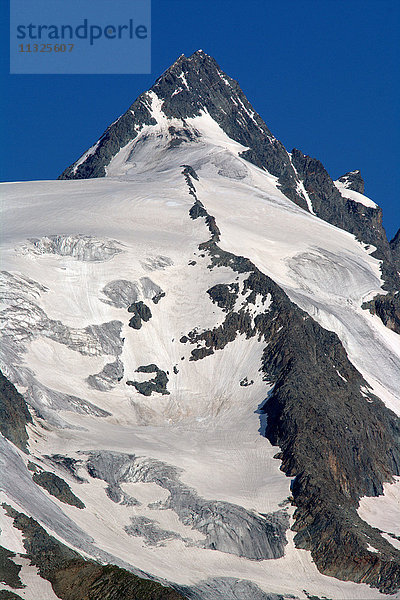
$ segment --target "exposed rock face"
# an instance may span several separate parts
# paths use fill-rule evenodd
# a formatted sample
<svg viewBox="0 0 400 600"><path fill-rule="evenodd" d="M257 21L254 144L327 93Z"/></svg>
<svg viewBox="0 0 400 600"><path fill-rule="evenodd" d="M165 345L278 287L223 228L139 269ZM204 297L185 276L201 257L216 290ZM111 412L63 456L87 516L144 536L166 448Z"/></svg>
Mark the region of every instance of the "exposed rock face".
<svg viewBox="0 0 400 600"><path fill-rule="evenodd" d="M133 315L129 322L129 326L135 329L140 329L142 326L142 322L148 322L152 316L152 314L150 309L144 302L140 301L136 302L129 306L128 312L133 313Z"/></svg>
<svg viewBox="0 0 400 600"><path fill-rule="evenodd" d="M140 578L127 571L112 565L104 566L93 561L83 559L78 553L65 546L52 537L34 520L6 505L2 505L14 520L14 525L24 533L24 544L27 556L38 569L40 576L50 582L56 595L63 600L129 600L179 600L184 598L179 593L156 582Z"/></svg>
<svg viewBox="0 0 400 600"><path fill-rule="evenodd" d="M164 395L169 395L170 393L167 389L167 385L169 380L166 373L160 369L154 363L149 365L141 366L135 371L139 373L155 373L155 376L149 380L141 382L137 381L126 381L127 385L133 386L141 394L145 396L151 396L152 392Z"/></svg>
<svg viewBox="0 0 400 600"><path fill-rule="evenodd" d="M223 324L211 330L189 333L182 342L203 343L204 347L192 349L192 360L198 360L223 348L240 334L250 337L256 336L266 342L261 366L266 378L274 387L259 408L261 431L273 444L282 448L276 457L282 460L282 471L295 478L292 491L296 508L294 529L298 532L295 538L296 545L311 551L315 563L322 572L342 579L367 583L385 592L395 592L400 586L400 553L380 535L379 531L360 519L356 511L360 497L377 495L383 492L383 482L392 480L393 475L400 475L400 419L369 391L368 384L350 362L337 335L324 329L290 301L282 289L253 265L248 259L223 251L212 238L199 246L211 256L210 268L229 266L234 273L249 274L243 284L248 302L237 311L233 310L229 293L217 294L218 299L228 311ZM260 295L267 303L268 309L254 314L252 306ZM368 544L377 549L377 553L368 550Z"/></svg>
<svg viewBox="0 0 400 600"><path fill-rule="evenodd" d="M7 590L0 590L0 600L23 600L22 597L14 593Z"/></svg>
<svg viewBox="0 0 400 600"><path fill-rule="evenodd" d="M387 289L397 289L400 285L400 280L394 265L392 252L382 224L382 211L379 207L375 208L368 207L358 202L342 196L320 161L305 155L295 148L292 153L292 161L303 182L311 200L315 214L324 220L355 235L357 239L367 244L374 245L377 249L372 255L383 260L382 271L386 284ZM363 188L361 175L350 182L349 188L358 191Z"/></svg>
<svg viewBox="0 0 400 600"><path fill-rule="evenodd" d="M398 269L400 272L400 229L399 229L394 237L390 242L391 251L392 251L393 258Z"/></svg>
<svg viewBox="0 0 400 600"><path fill-rule="evenodd" d="M271 133L262 119L253 109L237 82L222 72L215 60L202 51L198 51L188 58L181 56L176 63L159 78L152 89L163 102L163 110L167 116L183 119L200 115L205 109L227 134L231 138L249 148L242 154L246 159L261 167L266 167L270 173L279 178L284 193L292 195L297 183L297 178L288 154L282 144ZM306 201L299 195L298 202L306 208ZM181 72L184 76L188 85L182 87ZM180 88L180 93L173 93Z"/></svg>
<svg viewBox="0 0 400 600"><path fill-rule="evenodd" d="M61 501L81 509L85 508L84 504L80 499L75 496L67 483L61 478L51 472L44 471L33 474L33 481L48 491L52 495Z"/></svg>
<svg viewBox="0 0 400 600"><path fill-rule="evenodd" d="M378 295L371 301L363 304L363 309L369 309L372 314L377 314L381 319L385 326L394 331L400 334L400 287L398 284L400 277L400 228L395 236L389 243L392 260L392 265L389 270L393 275L389 275L389 285L382 286L386 289L392 290L386 295ZM382 267L383 273L388 272L387 261Z"/></svg>
<svg viewBox="0 0 400 600"><path fill-rule="evenodd" d="M236 282L228 285L218 284L209 289L207 292L212 300L221 308L226 312L229 312L234 306L238 296L239 286Z"/></svg>
<svg viewBox="0 0 400 600"><path fill-rule="evenodd" d="M9 586L16 589L24 587L20 578L19 573L21 569L21 566L16 564L12 559L16 554L1 546L0 547L0 583L4 583Z"/></svg>
<svg viewBox="0 0 400 600"><path fill-rule="evenodd" d="M243 387L247 387L254 384L254 380L250 380L250 382L246 376L245 378L240 381L240 386Z"/></svg>
<svg viewBox="0 0 400 600"><path fill-rule="evenodd" d="M343 183L348 189L364 194L364 181L359 170L354 170L356 171L349 172L339 178L339 181Z"/></svg>
<svg viewBox="0 0 400 600"><path fill-rule="evenodd" d="M266 166L273 175L282 178L282 185L290 194L295 186L296 176L285 148L270 132L262 119L253 109L237 83L221 71L215 60L203 52L199 51L188 58L182 55L156 82L151 89L163 103L163 111L167 116L183 119L200 115L203 110L207 110L212 117L232 139L250 148L244 156L259 166ZM156 124L151 112L151 105L148 93L143 93L132 105L126 113L103 134L95 151L77 166L72 165L59 177L63 179L76 178L101 177L105 175L105 168L116 153L130 141L134 139L142 126ZM182 72L188 84L184 85L181 76ZM232 97L238 98L237 103L232 102ZM304 208L306 204L303 198Z"/></svg>
<svg viewBox="0 0 400 600"><path fill-rule="evenodd" d="M363 304L363 308L369 309L372 314L377 314L385 325L386 326L400 335L400 292L394 292L383 295L377 295L369 302Z"/></svg>
<svg viewBox="0 0 400 600"><path fill-rule="evenodd" d="M8 439L25 452L27 452L27 447L28 435L26 429L27 423L32 423L32 419L24 399L22 395L17 390L13 384L0 372L0 431L2 435Z"/></svg>
<svg viewBox="0 0 400 600"><path fill-rule="evenodd" d="M152 300L154 304L158 304L161 299L166 296L165 292L160 291L162 292L158 293L154 296L153 296Z"/></svg>
<svg viewBox="0 0 400 600"><path fill-rule="evenodd" d="M134 103L126 113L107 129L101 137L94 152L87 157L79 166L75 164L70 166L61 174L60 179L83 179L97 177L104 177L106 173L105 167L121 148L137 136L137 129L144 125L153 125L157 123L151 115L144 95L141 95Z"/></svg>

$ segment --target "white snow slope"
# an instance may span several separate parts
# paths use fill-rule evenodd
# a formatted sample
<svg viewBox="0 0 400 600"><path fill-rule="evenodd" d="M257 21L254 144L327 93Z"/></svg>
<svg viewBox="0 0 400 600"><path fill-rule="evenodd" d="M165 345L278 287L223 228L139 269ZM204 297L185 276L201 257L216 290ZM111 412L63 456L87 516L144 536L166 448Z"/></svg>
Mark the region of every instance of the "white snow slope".
<svg viewBox="0 0 400 600"><path fill-rule="evenodd" d="M243 148L228 138L207 113L186 122L201 135L170 150L168 125L183 126L180 121L166 119L153 96L153 112L159 124L146 128L111 161L104 179L2 184L2 274L5 292L1 316L3 336L1 366L31 406L35 425L29 426L31 461L63 477L86 506L83 510L62 503L34 484L23 465L27 457L9 443L3 444L1 487L4 500L39 521L50 533L83 554L148 573L163 581L189 585L221 577L252 581L266 592L306 597L306 593L337 599L384 597L374 589L321 575L307 551L295 549L291 531L282 558L259 560L238 556L233 542L216 550L204 547L204 534L183 518L177 503L164 504L180 484L198 499L231 503L251 517L276 511L293 512L288 503L291 482L279 469L280 461L273 458L277 450L259 432L257 408L269 391L259 372L262 342L240 338L203 360L189 361L190 349L179 339L195 328L201 331L224 321L224 313L205 293L213 285L232 281L232 271L224 268L207 269L207 260L197 247L210 236L203 219L191 220L188 212L193 203L180 166L189 163L198 173L197 195L221 229L221 248L250 258L260 270L272 277L299 306L340 337L352 361L383 401L400 415L400 339L360 305L381 290L379 264L354 237L294 205L278 190L275 178L238 157ZM135 455L127 477L119 482L117 501L106 489L109 482L89 475L83 462L95 452L109 465L122 455ZM151 363L168 374L167 394L141 395L127 380L145 381L153 376L135 370ZM129 327L128 305L141 299L151 308L152 318L138 330ZM10 518L1 515L2 544L21 554L21 538L13 533ZM56 454L77 458L79 480L45 457ZM23 573L28 586L38 585L37 574L24 565ZM384 502L378 498L363 505L363 518L372 518L372 503ZM167 469L171 468L162 485L151 471ZM119 376L98 376L109 363ZM391 495L386 498L394 518L400 515ZM43 581L43 598L53 598L47 582ZM166 293L157 304L150 299L162 291ZM239 385L246 378L252 385Z"/></svg>
<svg viewBox="0 0 400 600"><path fill-rule="evenodd" d="M348 198L354 201L362 204L367 207L372 208L377 208L377 204L365 195L351 189L347 186L349 185L347 181L341 181L337 180L333 182L337 188L340 192L343 197Z"/></svg>

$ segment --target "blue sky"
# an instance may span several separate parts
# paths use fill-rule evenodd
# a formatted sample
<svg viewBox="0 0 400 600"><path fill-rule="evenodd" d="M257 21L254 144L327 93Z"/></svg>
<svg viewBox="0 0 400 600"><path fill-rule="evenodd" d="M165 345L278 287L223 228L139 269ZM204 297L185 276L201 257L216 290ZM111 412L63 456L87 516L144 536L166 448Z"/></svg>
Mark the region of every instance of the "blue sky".
<svg viewBox="0 0 400 600"><path fill-rule="evenodd" d="M239 82L246 95L272 131L290 151L294 147L321 160L332 177L337 178L348 170L360 169L366 183L366 193L383 208L385 226L390 238L400 226L400 200L398 188L400 149L400 112L399 49L400 3L392 0L246 0L152 0L152 75L8 75L7 0L0 0L4 15L1 21L1 90L0 107L2 140L0 163L0 181L54 179L101 135L109 123L123 113L140 93L151 86L155 78L182 53L188 55L200 48L213 56L225 71Z"/></svg>

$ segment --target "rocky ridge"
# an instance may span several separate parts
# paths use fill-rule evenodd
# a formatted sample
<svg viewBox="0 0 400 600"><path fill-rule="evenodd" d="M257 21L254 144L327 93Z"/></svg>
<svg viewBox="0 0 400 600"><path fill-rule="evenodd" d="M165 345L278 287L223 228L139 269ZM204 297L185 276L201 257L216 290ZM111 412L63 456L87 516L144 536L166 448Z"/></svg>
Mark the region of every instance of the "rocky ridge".
<svg viewBox="0 0 400 600"><path fill-rule="evenodd" d="M259 407L261 432L272 444L281 447L276 457L282 461L281 470L295 479L292 487L297 547L310 550L317 566L325 574L346 580L367 583L383 592L392 593L400 588L400 553L380 535L380 531L361 520L356 512L361 496L375 496L383 493L383 483L400 475L400 419L370 391L367 383L350 362L337 335L324 329L294 304L280 287L260 271L247 259L222 250L218 245L219 231L214 219L207 212L197 197L194 182L190 182L190 191L198 208L193 218L204 218L212 237L198 247L210 255L210 270L223 266L232 268L233 273L247 274L242 293L246 295L246 303L238 312L233 309L236 282L209 290L210 299L226 310L226 320L217 328L199 333L189 332L182 342L195 344L203 341L204 347L192 349L191 360L199 360L223 348L242 333L248 338L256 336L266 342L262 362L263 377L274 387ZM268 309L254 317L251 313L251 307L259 295ZM186 167L184 173L186 179L190 176Z"/></svg>

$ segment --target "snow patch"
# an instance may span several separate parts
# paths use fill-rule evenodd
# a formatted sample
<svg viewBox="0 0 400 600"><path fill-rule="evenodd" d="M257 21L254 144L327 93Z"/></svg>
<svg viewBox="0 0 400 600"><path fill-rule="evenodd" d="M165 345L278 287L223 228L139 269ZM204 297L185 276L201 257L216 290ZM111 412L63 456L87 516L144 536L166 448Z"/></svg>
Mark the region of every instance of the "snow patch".
<svg viewBox="0 0 400 600"><path fill-rule="evenodd" d="M385 483L383 495L376 497L364 497L360 499L358 513L361 518L372 526L379 529L387 534L390 533L400 537L400 477L395 477L395 483ZM385 538L394 545L394 540L390 536Z"/></svg>
<svg viewBox="0 0 400 600"><path fill-rule="evenodd" d="M367 207L377 209L378 205L366 196L356 191L352 190L348 188L346 183L336 180L334 184L344 198L350 199Z"/></svg>

